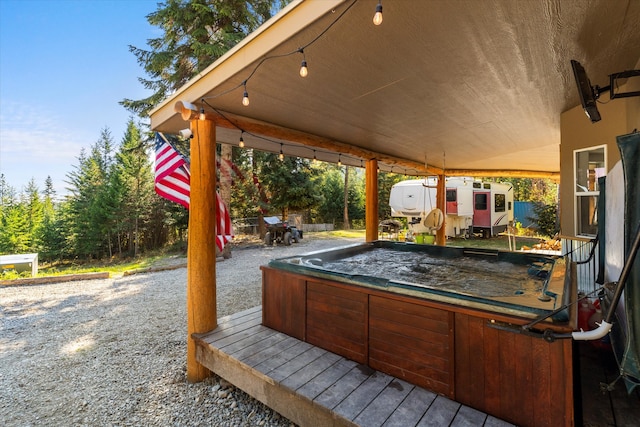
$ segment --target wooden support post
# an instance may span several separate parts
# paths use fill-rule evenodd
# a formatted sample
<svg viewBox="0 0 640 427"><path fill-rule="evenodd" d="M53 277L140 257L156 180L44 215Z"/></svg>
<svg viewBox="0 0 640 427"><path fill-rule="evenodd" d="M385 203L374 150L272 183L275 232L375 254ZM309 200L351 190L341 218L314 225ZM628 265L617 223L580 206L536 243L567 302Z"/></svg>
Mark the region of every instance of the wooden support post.
<svg viewBox="0 0 640 427"><path fill-rule="evenodd" d="M378 240L378 226L379 222L378 215L378 163L376 159L371 159L366 162L365 183L365 215L366 237L367 242Z"/></svg>
<svg viewBox="0 0 640 427"><path fill-rule="evenodd" d="M187 381L192 382L199 382L211 375L210 371L196 361L196 346L191 334L207 332L216 328L217 324L216 293L216 245L215 241L216 207L216 130L214 121L194 119L189 123L194 136L191 140L190 187L190 202L187 271Z"/></svg>
<svg viewBox="0 0 640 427"><path fill-rule="evenodd" d="M436 204L437 208L441 210L443 214L443 222L442 226L436 233L436 245L446 246L446 179L445 175L438 175L437 186Z"/></svg>

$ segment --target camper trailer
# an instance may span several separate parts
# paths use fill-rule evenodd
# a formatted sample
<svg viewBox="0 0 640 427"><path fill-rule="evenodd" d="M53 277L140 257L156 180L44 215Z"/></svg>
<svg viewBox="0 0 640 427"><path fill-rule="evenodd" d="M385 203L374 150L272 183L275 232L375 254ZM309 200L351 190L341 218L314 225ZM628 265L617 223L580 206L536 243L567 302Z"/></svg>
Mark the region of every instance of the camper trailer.
<svg viewBox="0 0 640 427"><path fill-rule="evenodd" d="M430 213L436 208L437 181L434 177L426 179L410 180L398 182L392 187L389 201L393 217L404 217L409 219L409 228L413 235L434 232L433 227L426 220ZM469 178L447 178L446 183L446 213L445 225L447 237L467 236L471 231L473 215L473 180Z"/></svg>
<svg viewBox="0 0 640 427"><path fill-rule="evenodd" d="M446 179L445 232L447 237L466 237L473 233L482 233L483 237L490 237L506 230L509 222L513 220L513 187L509 184L476 181L471 178L463 178L454 177ZM389 201L393 217L404 217L409 219L409 228L412 234L431 233L432 229L426 225L425 219L436 208L437 182L434 178L400 181L392 187Z"/></svg>
<svg viewBox="0 0 640 427"><path fill-rule="evenodd" d="M513 210L513 185L506 183L482 182L477 181L472 183L473 189L473 233L482 233L483 237L491 237L507 230L509 223L513 221L514 217Z"/></svg>

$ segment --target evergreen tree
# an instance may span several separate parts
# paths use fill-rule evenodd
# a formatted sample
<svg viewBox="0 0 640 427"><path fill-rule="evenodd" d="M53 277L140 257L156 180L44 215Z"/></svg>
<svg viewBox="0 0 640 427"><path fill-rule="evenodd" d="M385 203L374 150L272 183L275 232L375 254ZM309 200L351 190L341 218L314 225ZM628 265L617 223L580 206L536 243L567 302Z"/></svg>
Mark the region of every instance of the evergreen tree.
<svg viewBox="0 0 640 427"><path fill-rule="evenodd" d="M324 172L317 177L314 181L314 187L321 197L320 202L316 209L312 210L312 216L311 220L314 222L335 224L343 215L343 205L344 181L340 169L337 165L323 164Z"/></svg>
<svg viewBox="0 0 640 427"><path fill-rule="evenodd" d="M122 143L120 150L117 154L116 167L115 172L112 176L112 195L119 200L119 207L115 216L120 225L117 229L124 232L129 246L129 250L135 257L139 252L139 246L144 235L144 231L152 213L153 181L153 174L147 151L142 143L141 131L130 118Z"/></svg>
<svg viewBox="0 0 640 427"><path fill-rule="evenodd" d="M391 217L391 210L389 202L391 187L396 183L406 179L404 175L392 173L382 172L378 175L378 214L379 220L387 219Z"/></svg>
<svg viewBox="0 0 640 427"><path fill-rule="evenodd" d="M30 252L38 252L40 243L38 238L42 224L44 213L44 206L40 198L39 190L33 178L32 178L27 185L23 198L24 210L26 225L26 236L27 246L26 250Z"/></svg>
<svg viewBox="0 0 640 427"><path fill-rule="evenodd" d="M43 202L43 217L41 225L38 232L38 239L40 243L40 258L48 260L61 259L65 254L65 240L66 232L62 226L56 208L54 200L55 198L55 192L52 181L49 175L45 182L45 188L43 192L44 197Z"/></svg>
<svg viewBox="0 0 640 427"><path fill-rule="evenodd" d="M146 89L152 90L153 94L142 100L126 99L120 102L130 111L145 117L152 108L221 56L264 22L276 11L289 1L287 0L170 0L159 4L160 8L146 17L151 26L159 27L163 32L162 36L148 40L149 50L129 45L129 49L134 55L149 77L138 79Z"/></svg>
<svg viewBox="0 0 640 427"><path fill-rule="evenodd" d="M111 234L114 223L114 214L117 204L111 197L109 175L113 161L113 144L109 129L102 130L100 139L92 145L90 157L82 148L75 170L67 175L70 193L70 214L73 234L74 252L82 257L101 257L109 251Z"/></svg>
<svg viewBox="0 0 640 427"><path fill-rule="evenodd" d="M263 156L263 162L260 175L262 184L266 187L270 208L279 212L283 219L287 219L289 210L302 210L312 208L319 203L320 199L313 185L312 178L317 170L311 168L307 160L295 157L286 157L281 161L276 154L269 153Z"/></svg>
<svg viewBox="0 0 640 427"><path fill-rule="evenodd" d="M0 253L6 254L26 252L29 245L28 226L25 213L24 204L20 203L16 195L15 189L6 183L3 173L0 177Z"/></svg>

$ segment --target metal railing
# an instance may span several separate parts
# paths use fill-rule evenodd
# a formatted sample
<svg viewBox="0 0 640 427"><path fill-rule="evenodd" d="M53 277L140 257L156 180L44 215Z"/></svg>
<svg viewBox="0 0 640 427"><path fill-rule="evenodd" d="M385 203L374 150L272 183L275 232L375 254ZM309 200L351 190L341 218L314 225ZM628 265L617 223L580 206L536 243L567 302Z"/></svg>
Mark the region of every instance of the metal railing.
<svg viewBox="0 0 640 427"><path fill-rule="evenodd" d="M598 277L598 267L599 251L598 238L591 239L587 238L568 236L560 236L562 248L562 255L577 263L577 284L579 293L590 294L601 286L597 283Z"/></svg>

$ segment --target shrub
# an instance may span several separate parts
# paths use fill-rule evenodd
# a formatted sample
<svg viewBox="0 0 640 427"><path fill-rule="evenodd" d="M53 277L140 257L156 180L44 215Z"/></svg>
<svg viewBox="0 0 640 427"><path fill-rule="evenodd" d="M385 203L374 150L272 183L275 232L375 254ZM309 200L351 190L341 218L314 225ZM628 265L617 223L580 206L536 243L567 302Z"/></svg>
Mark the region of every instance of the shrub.
<svg viewBox="0 0 640 427"><path fill-rule="evenodd" d="M533 207L533 211L536 216L527 218L537 224L537 229L540 234L545 236L552 237L559 232L557 209L556 205L547 205L543 203L535 202Z"/></svg>

